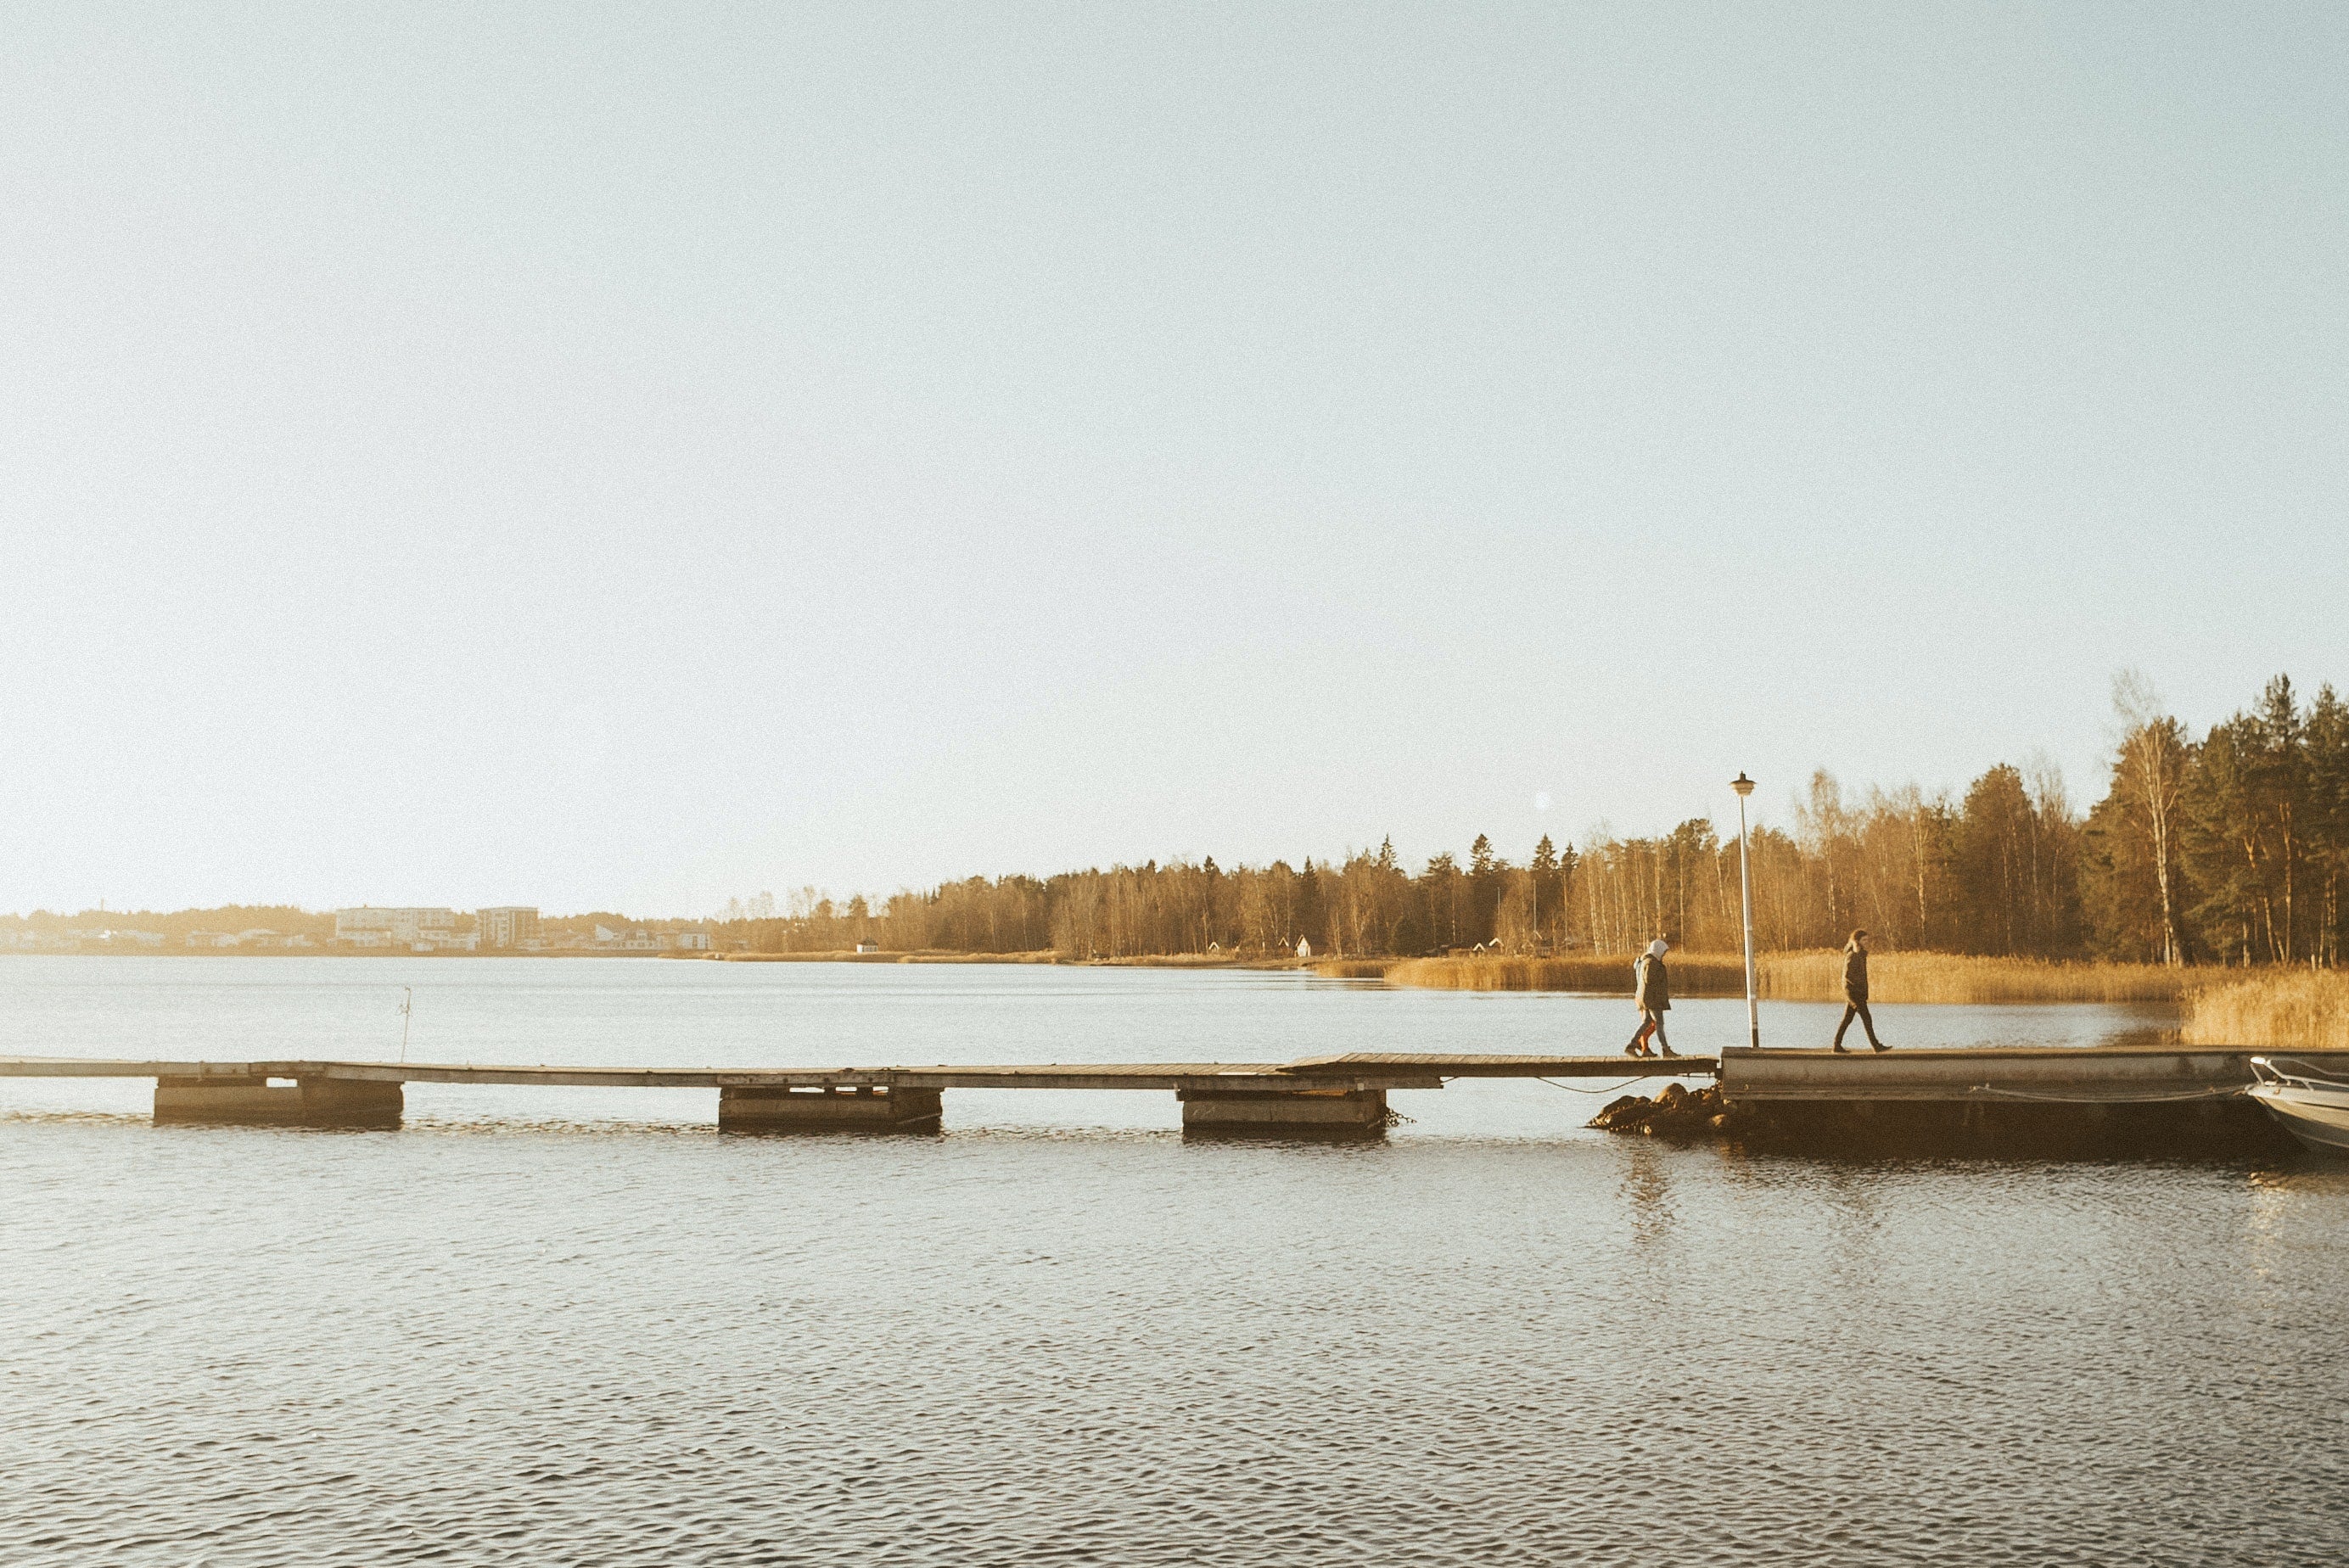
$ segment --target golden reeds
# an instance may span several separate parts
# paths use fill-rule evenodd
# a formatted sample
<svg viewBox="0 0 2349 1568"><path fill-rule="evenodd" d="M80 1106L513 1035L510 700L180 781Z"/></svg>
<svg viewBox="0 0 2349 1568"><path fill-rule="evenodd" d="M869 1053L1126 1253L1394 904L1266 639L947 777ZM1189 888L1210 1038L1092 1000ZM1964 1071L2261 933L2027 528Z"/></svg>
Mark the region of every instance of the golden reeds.
<svg viewBox="0 0 2349 1568"><path fill-rule="evenodd" d="M1928 953L1889 953L1871 956L1871 1000L1889 1004L2174 1001L2188 989L2196 972L2146 965L2060 963ZM1382 965L1390 985L1470 990L1556 990L1628 995L1632 990L1632 960L1628 957L1583 954L1552 958L1476 956L1400 960ZM1759 955L1757 977L1762 996L1781 1000L1841 1001L1842 954L1825 949ZM1676 995L1735 995L1744 994L1743 961L1739 954L1674 953L1668 961L1671 985ZM1375 963L1342 961L1350 977L1368 977Z"/></svg>
<svg viewBox="0 0 2349 1568"><path fill-rule="evenodd" d="M1557 957L1477 956L1407 959L1388 964L1383 975L1389 985L1467 990L1546 990L1630 995L1632 989L1632 960L1627 957L1581 954ZM1668 969L1673 992L1680 995L1744 995L1743 960L1736 955L1673 954Z"/></svg>
<svg viewBox="0 0 2349 1568"><path fill-rule="evenodd" d="M1368 980L1383 979L1397 961L1378 959L1332 959L1317 961L1311 966L1317 975L1328 978Z"/></svg>
<svg viewBox="0 0 2349 1568"><path fill-rule="evenodd" d="M1920 952L1872 954L1870 960L1870 1001L1888 1004L2008 1004L2057 1002L2172 1002L2193 983L2194 971L2152 965L2056 962ZM1763 995L1785 999L1827 1001L1841 1000L1842 954L1835 949L1767 954L1760 960Z"/></svg>
<svg viewBox="0 0 2349 1568"><path fill-rule="evenodd" d="M2239 979L2204 984L2188 995L2180 1037L2188 1044L2349 1048L2349 973L2296 970L2254 973Z"/></svg>

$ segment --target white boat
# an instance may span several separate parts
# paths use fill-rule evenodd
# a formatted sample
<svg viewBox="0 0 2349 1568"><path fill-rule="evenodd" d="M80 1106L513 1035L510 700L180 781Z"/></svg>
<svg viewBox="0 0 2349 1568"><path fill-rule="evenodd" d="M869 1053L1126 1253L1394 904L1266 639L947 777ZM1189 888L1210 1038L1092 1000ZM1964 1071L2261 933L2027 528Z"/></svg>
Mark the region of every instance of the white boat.
<svg viewBox="0 0 2349 1568"><path fill-rule="evenodd" d="M2349 1157L2349 1082L2323 1074L2307 1062L2287 1057L2252 1057L2250 1063L2255 1080L2247 1091L2303 1143L2321 1151Z"/></svg>

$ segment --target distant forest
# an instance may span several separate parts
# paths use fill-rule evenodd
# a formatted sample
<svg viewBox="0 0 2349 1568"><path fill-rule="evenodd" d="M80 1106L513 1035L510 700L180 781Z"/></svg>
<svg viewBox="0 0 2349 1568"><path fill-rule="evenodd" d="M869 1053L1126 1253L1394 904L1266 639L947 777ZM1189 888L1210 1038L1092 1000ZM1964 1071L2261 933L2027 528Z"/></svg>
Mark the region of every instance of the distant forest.
<svg viewBox="0 0 2349 1568"><path fill-rule="evenodd" d="M1771 951L1838 945L1852 927L1867 927L1888 947L2060 959L2335 965L2342 951L2344 872L2349 872L2349 710L2328 686L2305 706L2284 676L2271 680L2258 702L2194 738L2138 676L2115 681L2117 736L2101 799L2082 816L2053 767L1992 766L1955 798L1910 786L1850 797L1826 770L1816 773L1788 830L1771 825L1753 832L1756 943ZM808 889L782 914L742 913L718 925L719 944L775 953L836 951L867 941L887 949L1008 953L1050 950L1079 959L1293 951L1301 938L1319 955L1396 955L1494 946L1506 952L1631 953L1659 934L1695 951L1729 951L1740 945L1737 841L1700 818L1654 838L1594 837L1578 846L1543 840L1518 863L1480 835L1464 861L1442 852L1413 872L1387 843L1338 860L1224 868L1210 859L1033 876L976 877L924 892L838 903Z"/></svg>

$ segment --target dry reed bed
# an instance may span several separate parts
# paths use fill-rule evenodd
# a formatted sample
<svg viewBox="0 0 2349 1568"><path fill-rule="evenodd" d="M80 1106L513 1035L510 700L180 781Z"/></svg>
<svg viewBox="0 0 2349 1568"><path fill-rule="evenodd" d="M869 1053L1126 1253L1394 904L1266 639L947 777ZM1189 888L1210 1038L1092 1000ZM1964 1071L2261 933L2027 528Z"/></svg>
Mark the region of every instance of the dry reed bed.
<svg viewBox="0 0 2349 1568"><path fill-rule="evenodd" d="M1885 1005L2176 1001L2189 989L2197 972L2139 965L2070 964L1923 953L1875 954L1871 960L1871 1000ZM1557 990L1628 995L1632 990L1632 960L1625 956L1507 957L1495 955L1390 961L1339 961L1319 966L1319 972L1365 979L1380 973L1390 985L1470 990ZM1761 995L1780 1000L1836 1001L1842 999L1840 952L1819 950L1759 955L1757 978ZM1674 953L1668 963L1673 991L1684 995L1740 995L1744 992L1742 957L1736 954Z"/></svg>
<svg viewBox="0 0 2349 1568"><path fill-rule="evenodd" d="M1405 959L1384 964L1383 977L1390 985L1488 991L1548 990L1630 995L1632 989L1632 959L1619 956L1573 955L1558 957L1488 956ZM1738 955L1674 954L1668 963L1672 991L1688 995L1743 995L1744 988L1743 961Z"/></svg>
<svg viewBox="0 0 2349 1568"><path fill-rule="evenodd" d="M2196 971L2149 965L2053 962L1930 953L1891 953L1870 955L1871 1002L1888 1004L1996 1004L2066 1002L2176 1002L2195 982ZM1762 995L1784 999L1840 1001L1842 954L1833 949L1769 954L1761 959Z"/></svg>
<svg viewBox="0 0 2349 1568"><path fill-rule="evenodd" d="M1372 980L1383 979L1398 961L1380 959L1331 959L1317 961L1311 966L1315 974L1327 978Z"/></svg>
<svg viewBox="0 0 2349 1568"><path fill-rule="evenodd" d="M2188 994L2180 1037L2188 1044L2277 1047L2349 1047L2349 973L2294 970L2252 975L2234 980L2209 980Z"/></svg>

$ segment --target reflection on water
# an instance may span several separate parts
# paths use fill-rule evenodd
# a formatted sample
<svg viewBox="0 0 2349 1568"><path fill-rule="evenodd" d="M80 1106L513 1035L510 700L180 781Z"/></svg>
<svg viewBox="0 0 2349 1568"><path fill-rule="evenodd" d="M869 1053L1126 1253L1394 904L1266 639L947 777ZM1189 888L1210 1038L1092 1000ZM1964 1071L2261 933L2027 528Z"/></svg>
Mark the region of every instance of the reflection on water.
<svg viewBox="0 0 2349 1568"><path fill-rule="evenodd" d="M1 1537L10 1563L2270 1563L2337 1560L2349 1546L2337 1344L2349 1280L2349 1167L1920 1161L1830 1164L1578 1132L1597 1100L1532 1083L1397 1096L1415 1122L1367 1147L1184 1143L1170 1095L949 1097L945 1136L874 1140L719 1138L706 1096L450 1092L398 1133L146 1127L90 1084L0 1120ZM67 960L0 965L6 1049L350 1056L383 990L418 984L420 1056L708 1062L1278 1057L1337 1049L1580 1047L1618 1033L1619 1003L1312 987L1285 976L806 970L716 965ZM2016 1029L2015 1010L1885 1010L1910 1045ZM1692 1045L1743 1029L1733 1004L1674 1009ZM2050 1019L2068 1038L2139 1026L2109 1009Z"/></svg>

